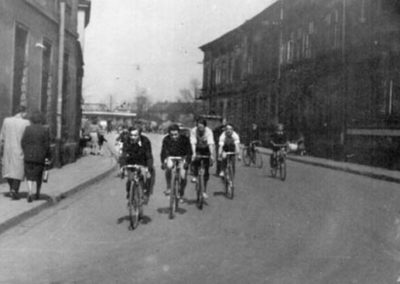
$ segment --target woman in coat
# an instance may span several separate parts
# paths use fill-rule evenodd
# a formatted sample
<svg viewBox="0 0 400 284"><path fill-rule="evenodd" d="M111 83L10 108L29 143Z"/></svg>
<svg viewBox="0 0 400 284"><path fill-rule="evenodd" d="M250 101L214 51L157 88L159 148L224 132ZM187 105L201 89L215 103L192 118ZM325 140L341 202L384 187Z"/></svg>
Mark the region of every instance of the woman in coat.
<svg viewBox="0 0 400 284"><path fill-rule="evenodd" d="M48 128L43 126L43 115L38 111L34 111L30 117L31 125L26 128L22 138L21 144L24 154L24 166L28 187L28 196L27 198L28 202L32 202L32 191L33 183L36 183L36 199L39 199L43 172L46 158L49 158L50 154L50 141Z"/></svg>

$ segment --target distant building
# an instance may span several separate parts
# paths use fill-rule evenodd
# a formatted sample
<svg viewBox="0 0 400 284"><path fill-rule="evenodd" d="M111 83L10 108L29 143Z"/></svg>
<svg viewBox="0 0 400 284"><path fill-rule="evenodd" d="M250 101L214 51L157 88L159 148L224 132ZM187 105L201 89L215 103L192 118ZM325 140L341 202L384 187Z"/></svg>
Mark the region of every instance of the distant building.
<svg viewBox="0 0 400 284"><path fill-rule="evenodd" d="M81 42L78 41L79 36L84 37L78 34L78 12L82 13L83 27L88 24L90 12L90 1L76 0L13 0L0 2L0 60L2 68L0 70L0 123L7 116L15 114L21 104L25 105L30 109L40 109L46 116L50 128L55 154L59 164L67 163L74 160L79 134L81 92L83 72L83 58Z"/></svg>
<svg viewBox="0 0 400 284"><path fill-rule="evenodd" d="M223 116L238 126L240 132L244 137L252 122L257 123L263 131L265 141L274 124L282 121L293 138L304 133L309 153L314 155L392 168L400 168L400 1L385 0L279 0L237 28L200 47L204 54L203 88L199 97L207 102L209 111Z"/></svg>

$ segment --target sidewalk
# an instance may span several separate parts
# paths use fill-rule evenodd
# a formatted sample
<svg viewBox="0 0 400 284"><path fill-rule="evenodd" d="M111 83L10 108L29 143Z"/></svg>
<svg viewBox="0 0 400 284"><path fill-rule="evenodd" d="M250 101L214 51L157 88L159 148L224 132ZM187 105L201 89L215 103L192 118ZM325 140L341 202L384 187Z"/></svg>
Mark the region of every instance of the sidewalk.
<svg viewBox="0 0 400 284"><path fill-rule="evenodd" d="M0 184L0 234L6 230L14 226L30 217L39 213L40 211L57 203L64 198L100 180L115 170L117 164L113 155L108 149L104 150L104 155L89 155L79 158L76 162L66 165L61 168L51 169L49 173L49 179L48 183L42 183L41 196L40 200L35 200L31 203L28 203L26 198L27 194L27 187L26 182L21 182L20 191L20 200L12 200L8 195L9 191L9 187L7 183Z"/></svg>
<svg viewBox="0 0 400 284"><path fill-rule="evenodd" d="M288 154L286 159L293 161L312 165L316 166L325 167L331 169L338 170L360 175L392 182L400 183L400 171L389 170L387 169L369 166L351 163L335 161L316 157L308 156L301 156L292 154ZM258 147L261 153L269 156L272 151L270 149Z"/></svg>

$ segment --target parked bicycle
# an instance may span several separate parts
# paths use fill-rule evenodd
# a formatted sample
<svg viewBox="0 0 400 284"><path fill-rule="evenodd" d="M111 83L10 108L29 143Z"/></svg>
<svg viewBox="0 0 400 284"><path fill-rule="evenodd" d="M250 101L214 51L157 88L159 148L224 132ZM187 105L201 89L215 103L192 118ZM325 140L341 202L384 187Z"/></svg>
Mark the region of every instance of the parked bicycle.
<svg viewBox="0 0 400 284"><path fill-rule="evenodd" d="M249 166L253 165L258 168L262 168L263 164L263 161L262 156L258 149L255 147L261 144L261 140L254 140L256 141L251 141L248 146L244 146L242 149L243 162L245 166Z"/></svg>
<svg viewBox="0 0 400 284"><path fill-rule="evenodd" d="M225 152L224 155L226 155L226 166L224 174L225 188L225 194L227 198L232 199L234 198L234 177L235 173L234 168L234 160L236 156L236 152Z"/></svg>
<svg viewBox="0 0 400 284"><path fill-rule="evenodd" d="M287 149L287 144L277 144L273 145L280 148L279 149L276 153L276 155L275 159L272 159L271 172L272 177L276 177L278 171L279 171L279 175L281 180L284 181L286 178L287 173L286 168L286 156L287 152L286 147Z"/></svg>
<svg viewBox="0 0 400 284"><path fill-rule="evenodd" d="M169 159L173 162L173 166L171 172L172 176L171 179L172 183L172 187L170 195L169 212L169 218L172 219L175 217L175 214L179 207L179 201L181 197L181 188L182 184L181 169L181 162L183 159L183 157L178 157L170 156Z"/></svg>
<svg viewBox="0 0 400 284"><path fill-rule="evenodd" d="M128 198L128 206L130 226L129 229L132 230L136 229L140 221L143 217L143 209L144 199L143 201L144 192L143 194L144 186L143 167L139 165L126 165L122 168L127 174L128 181L129 185Z"/></svg>
<svg viewBox="0 0 400 284"><path fill-rule="evenodd" d="M196 194L197 196L196 201L197 207L201 210L203 209L204 201L204 197L203 193L205 192L205 182L204 178L205 170L205 160L211 159L210 158L210 156L206 155L196 155L196 159L200 160L200 165L197 178L196 187Z"/></svg>

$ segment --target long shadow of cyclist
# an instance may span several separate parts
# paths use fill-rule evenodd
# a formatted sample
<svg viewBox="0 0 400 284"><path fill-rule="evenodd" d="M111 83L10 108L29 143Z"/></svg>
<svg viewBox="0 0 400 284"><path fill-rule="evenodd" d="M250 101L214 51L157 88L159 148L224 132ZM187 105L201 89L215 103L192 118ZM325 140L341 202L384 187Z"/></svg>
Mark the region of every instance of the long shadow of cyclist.
<svg viewBox="0 0 400 284"><path fill-rule="evenodd" d="M145 225L150 223L152 220L149 216L145 215L144 214L140 220L140 223ZM117 219L117 224L121 224L125 221L129 222L130 221L130 217L127 215L128 216L124 216Z"/></svg>

